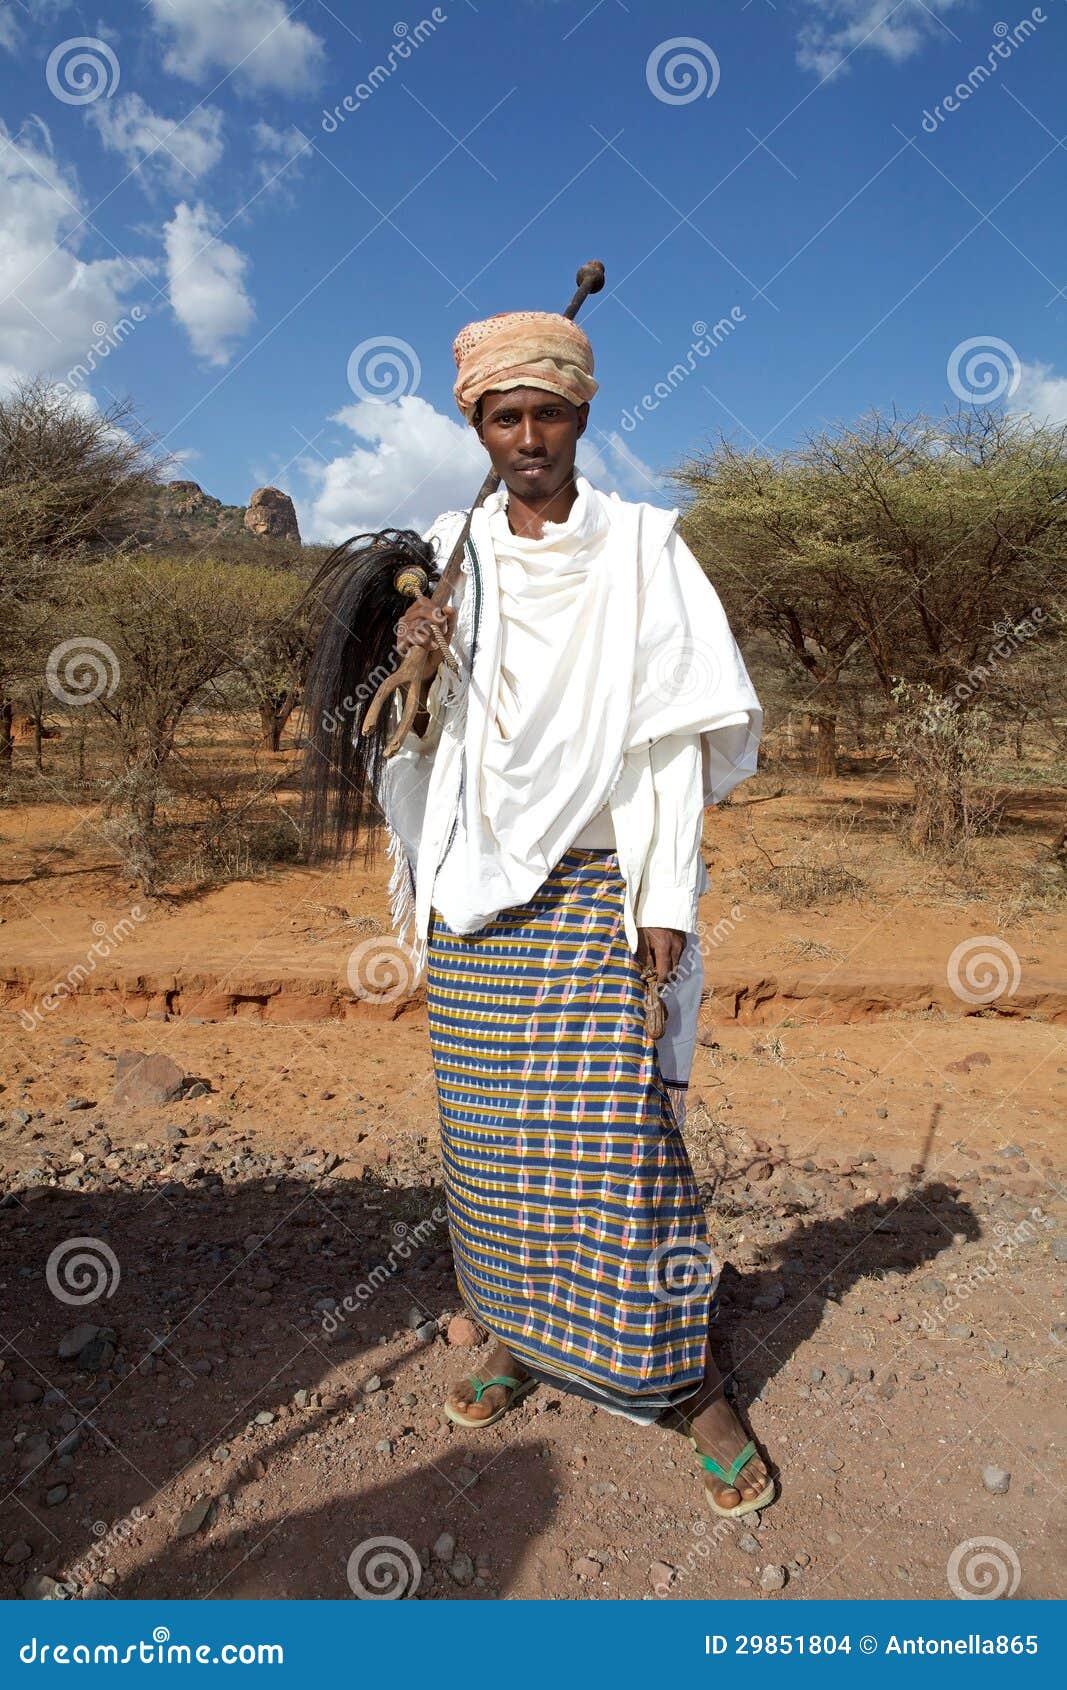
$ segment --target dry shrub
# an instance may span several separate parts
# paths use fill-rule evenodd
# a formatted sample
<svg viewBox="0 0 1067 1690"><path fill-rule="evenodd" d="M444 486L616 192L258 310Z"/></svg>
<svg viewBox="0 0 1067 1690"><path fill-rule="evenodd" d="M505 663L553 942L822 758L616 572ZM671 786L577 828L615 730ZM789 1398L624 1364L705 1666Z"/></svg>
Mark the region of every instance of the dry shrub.
<svg viewBox="0 0 1067 1690"><path fill-rule="evenodd" d="M858 874L838 863L807 864L791 863L781 865L753 863L744 866L743 876L749 892L771 896L779 907L787 909L818 908L848 899L861 899L868 890L867 882Z"/></svg>

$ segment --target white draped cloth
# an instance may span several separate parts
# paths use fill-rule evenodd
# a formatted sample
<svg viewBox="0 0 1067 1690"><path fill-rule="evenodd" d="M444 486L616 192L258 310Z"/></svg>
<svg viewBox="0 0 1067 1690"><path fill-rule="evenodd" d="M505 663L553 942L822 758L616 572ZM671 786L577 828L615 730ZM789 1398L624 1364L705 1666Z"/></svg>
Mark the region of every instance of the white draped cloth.
<svg viewBox="0 0 1067 1690"><path fill-rule="evenodd" d="M638 925L677 925L642 914L658 899L661 913L683 911L694 924L696 896L708 885L700 850L700 814L755 770L763 713L717 594L676 529L678 513L604 494L579 475L571 514L535 540L511 534L503 488L475 512L460 590L455 642L466 677L458 688L443 668L430 691L432 727L422 740L412 733L388 766L382 794L396 859L393 912L402 933L412 918L420 950L434 907L456 933L475 933L502 910L528 902L567 850L602 829L607 811L627 889L625 920L628 941L636 949ZM428 532L446 560L464 518L448 512ZM677 898L662 895L649 873L657 858L674 864ZM673 781L678 815L662 813ZM697 823L678 823L687 799Z"/></svg>

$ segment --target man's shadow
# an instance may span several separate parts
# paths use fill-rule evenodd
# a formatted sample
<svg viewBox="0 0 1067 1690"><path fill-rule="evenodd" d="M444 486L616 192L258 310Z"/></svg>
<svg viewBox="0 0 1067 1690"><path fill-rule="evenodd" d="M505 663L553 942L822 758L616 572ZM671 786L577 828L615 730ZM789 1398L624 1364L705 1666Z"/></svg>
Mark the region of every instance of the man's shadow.
<svg viewBox="0 0 1067 1690"><path fill-rule="evenodd" d="M44 1184L9 1195L0 1206L0 1336L8 1377L0 1389L0 1472L4 1543L27 1540L33 1556L2 1569L4 1595L13 1596L31 1574L80 1568L83 1586L117 1561L124 1571L115 1595L344 1597L351 1553L381 1538L399 1539L416 1556L450 1533L460 1555L488 1551L492 1568L480 1587L461 1560L458 1580L441 1564L419 1574L420 1596L469 1598L506 1592L554 1515L556 1478L524 1408L482 1436L426 1431L445 1375L465 1371L462 1351L453 1367L430 1365L431 1341L399 1337L459 1306L438 1185L390 1186L375 1178L253 1177L226 1184L211 1171L184 1171L176 1158L171 1185L73 1191ZM714 1344L724 1371L734 1370L743 1407L819 1327L826 1301L890 1266L907 1273L934 1259L959 1234L975 1240L981 1229L969 1205L930 1181L898 1203L866 1202L833 1219L804 1221L774 1246L774 1265L741 1275L727 1268ZM48 1282L52 1253L86 1237L106 1243L122 1269L109 1294L78 1304L58 1298ZM58 1353L65 1336L81 1321L115 1331L87 1367ZM200 1497L212 1500L212 1514L183 1538L178 1521ZM781 1306L762 1314L751 1303L780 1282L787 1290ZM371 1386L385 1343L394 1357L381 1392ZM295 1394L323 1384L326 1398L294 1408ZM47 1493L65 1484L71 1503L46 1503ZM379 1554L378 1573L389 1576L388 1546ZM375 1446L383 1439L394 1445L380 1461ZM392 1463L405 1470L382 1482Z"/></svg>

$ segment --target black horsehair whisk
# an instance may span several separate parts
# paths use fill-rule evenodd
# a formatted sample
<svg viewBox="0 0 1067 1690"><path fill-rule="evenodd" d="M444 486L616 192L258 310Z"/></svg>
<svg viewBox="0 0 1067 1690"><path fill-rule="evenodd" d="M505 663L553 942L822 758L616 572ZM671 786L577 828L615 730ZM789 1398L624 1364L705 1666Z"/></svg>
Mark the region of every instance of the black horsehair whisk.
<svg viewBox="0 0 1067 1690"><path fill-rule="evenodd" d="M315 616L314 644L306 686L303 796L309 857L342 860L361 848L365 858L372 854L381 809L375 795L392 726L390 715L382 714L364 734L363 717L381 682L394 671L401 657L396 644L396 624L412 599L428 593L439 577L433 547L412 529L386 529L354 536L335 548L317 571L304 596Z"/></svg>

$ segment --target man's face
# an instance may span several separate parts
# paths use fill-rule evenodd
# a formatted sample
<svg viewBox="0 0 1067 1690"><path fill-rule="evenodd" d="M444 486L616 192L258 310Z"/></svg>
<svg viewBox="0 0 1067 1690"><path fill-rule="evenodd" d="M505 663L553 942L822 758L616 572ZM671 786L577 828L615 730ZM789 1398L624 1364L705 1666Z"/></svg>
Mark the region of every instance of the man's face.
<svg viewBox="0 0 1067 1690"><path fill-rule="evenodd" d="M525 387L502 392L489 392L483 395L477 432L490 457L493 467L510 492L522 497L548 499L568 484L573 476L577 441L587 427L588 403L577 405L545 390Z"/></svg>

